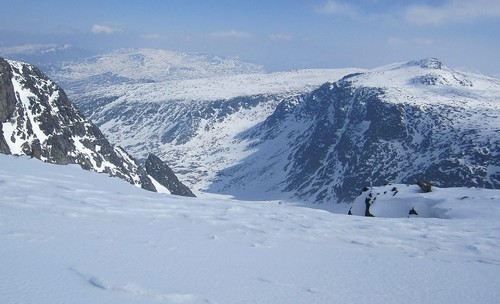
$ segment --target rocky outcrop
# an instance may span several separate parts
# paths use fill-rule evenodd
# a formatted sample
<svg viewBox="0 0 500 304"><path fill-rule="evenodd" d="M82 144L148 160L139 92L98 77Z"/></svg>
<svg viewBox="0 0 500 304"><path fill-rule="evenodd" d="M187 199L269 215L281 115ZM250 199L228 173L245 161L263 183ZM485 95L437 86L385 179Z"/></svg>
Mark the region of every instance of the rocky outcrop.
<svg viewBox="0 0 500 304"><path fill-rule="evenodd" d="M78 164L84 169L104 173L121 178L135 185L151 191L157 190L144 169L128 154L122 148L112 146L96 125L86 119L68 99L64 91L34 66L18 62L5 60L0 58L0 126L0 152L5 154L26 155L51 163L62 164ZM162 181L161 175L157 180L161 185Z"/></svg>
<svg viewBox="0 0 500 304"><path fill-rule="evenodd" d="M432 184L429 182L424 180L420 180L416 182L418 183L417 184L424 193L427 193L432 191Z"/></svg>
<svg viewBox="0 0 500 304"><path fill-rule="evenodd" d="M0 123L0 153L5 154L11 154L9 147L3 136L3 132L2 123Z"/></svg>
<svg viewBox="0 0 500 304"><path fill-rule="evenodd" d="M189 188L179 181L177 177L173 171L168 165L155 155L150 153L147 158L144 167L147 174L163 185L169 190L171 194L183 196L196 197Z"/></svg>

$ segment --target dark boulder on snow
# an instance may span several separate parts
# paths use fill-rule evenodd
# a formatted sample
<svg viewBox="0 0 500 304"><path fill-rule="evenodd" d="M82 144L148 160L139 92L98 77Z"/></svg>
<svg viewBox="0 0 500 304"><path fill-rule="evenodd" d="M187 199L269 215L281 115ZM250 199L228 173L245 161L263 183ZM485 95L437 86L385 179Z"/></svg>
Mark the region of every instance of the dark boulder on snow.
<svg viewBox="0 0 500 304"><path fill-rule="evenodd" d="M365 202L365 216L370 217L374 217L370 212L371 201L370 197L366 197Z"/></svg>
<svg viewBox="0 0 500 304"><path fill-rule="evenodd" d="M432 191L432 184L430 182L423 180L419 180L418 179L417 184L424 193L427 193Z"/></svg>

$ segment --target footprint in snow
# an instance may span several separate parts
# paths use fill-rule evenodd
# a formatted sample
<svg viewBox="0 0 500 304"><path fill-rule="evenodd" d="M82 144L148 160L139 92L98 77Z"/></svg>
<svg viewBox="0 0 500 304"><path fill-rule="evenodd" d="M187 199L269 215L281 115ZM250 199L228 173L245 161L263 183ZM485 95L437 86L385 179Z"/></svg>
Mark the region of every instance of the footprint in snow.
<svg viewBox="0 0 500 304"><path fill-rule="evenodd" d="M87 282L90 286L107 291L127 294L139 298L147 298L156 300L162 303L181 304L202 304L200 303L208 304L212 303L210 300L193 294L173 292L169 293L159 293L131 283L122 285L118 284L114 284L111 282L98 277L85 274L74 268L70 268L71 271Z"/></svg>

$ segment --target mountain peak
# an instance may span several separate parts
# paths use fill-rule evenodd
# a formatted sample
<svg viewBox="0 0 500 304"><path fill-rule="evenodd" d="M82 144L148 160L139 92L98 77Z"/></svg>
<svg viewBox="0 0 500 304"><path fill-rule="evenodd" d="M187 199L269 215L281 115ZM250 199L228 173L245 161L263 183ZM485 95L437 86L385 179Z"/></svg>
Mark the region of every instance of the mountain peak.
<svg viewBox="0 0 500 304"><path fill-rule="evenodd" d="M442 69L443 65L441 61L439 59L435 58L425 58L427 59L416 60L410 61L405 64L405 66L415 66L420 67L426 69Z"/></svg>

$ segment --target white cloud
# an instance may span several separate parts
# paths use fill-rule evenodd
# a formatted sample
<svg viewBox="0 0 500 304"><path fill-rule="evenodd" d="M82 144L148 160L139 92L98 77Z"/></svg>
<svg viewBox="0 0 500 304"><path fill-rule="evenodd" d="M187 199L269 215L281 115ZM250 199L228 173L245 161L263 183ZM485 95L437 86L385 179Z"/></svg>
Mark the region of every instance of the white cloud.
<svg viewBox="0 0 500 304"><path fill-rule="evenodd" d="M104 25L96 24L92 26L91 31L96 34L102 34L100 33L110 34L121 31L121 30L108 26Z"/></svg>
<svg viewBox="0 0 500 304"><path fill-rule="evenodd" d="M249 38L253 36L249 33L241 31L233 30L227 30L229 31L224 31L212 32L211 35L212 37L221 38L238 38L236 39Z"/></svg>
<svg viewBox="0 0 500 304"><path fill-rule="evenodd" d="M282 33L278 34L273 34L269 36L269 39L276 41L289 41L293 40L293 36L287 34L283 34Z"/></svg>
<svg viewBox="0 0 500 304"><path fill-rule="evenodd" d="M351 17L355 17L359 14L357 8L354 6L334 0L328 0L323 6L316 8L316 12L323 14L338 15L345 15Z"/></svg>
<svg viewBox="0 0 500 304"><path fill-rule="evenodd" d="M404 17L409 22L418 25L437 25L450 22L466 22L481 18L500 17L500 1L496 0L450 0L439 6L432 6L424 4L411 5L406 8L404 12Z"/></svg>

